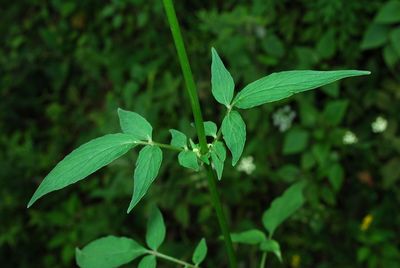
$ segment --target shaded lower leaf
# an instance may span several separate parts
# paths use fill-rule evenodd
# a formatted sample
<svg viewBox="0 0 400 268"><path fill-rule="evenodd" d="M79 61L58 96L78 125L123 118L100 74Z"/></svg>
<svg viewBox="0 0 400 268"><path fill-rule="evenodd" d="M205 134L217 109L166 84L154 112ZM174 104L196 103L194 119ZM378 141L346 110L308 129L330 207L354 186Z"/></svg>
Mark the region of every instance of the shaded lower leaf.
<svg viewBox="0 0 400 268"><path fill-rule="evenodd" d="M136 205L146 193L152 183L155 179L158 174L161 165L162 159L162 152L160 148L156 146L146 145L140 152L137 160L136 165L134 176L134 190L133 194L132 199L127 212L129 213Z"/></svg>
<svg viewBox="0 0 400 268"><path fill-rule="evenodd" d="M138 267L139 268L155 268L157 264L156 257L153 255L150 255L143 257L141 261L139 262Z"/></svg>
<svg viewBox="0 0 400 268"><path fill-rule="evenodd" d="M56 166L44 179L30 200L28 206L29 207L37 200L46 194L53 191L61 189L71 184L78 182L101 168L107 165L127 152L132 148L136 146L136 141L131 135L119 133L117 134L111 134L89 141L73 151L62 160Z"/></svg>
<svg viewBox="0 0 400 268"><path fill-rule="evenodd" d="M231 233L231 236L232 242L239 243L250 244L254 245L255 244L259 244L264 241L266 240L266 235L261 231L257 229L252 229L243 232L237 233Z"/></svg>
<svg viewBox="0 0 400 268"><path fill-rule="evenodd" d="M305 182L298 182L290 187L279 197L274 199L269 209L265 211L262 217L263 224L265 228L269 231L270 236L272 236L276 228L302 206L304 202L304 198L302 192L305 186Z"/></svg>
<svg viewBox="0 0 400 268"><path fill-rule="evenodd" d="M282 261L282 257L279 243L277 241L270 239L268 239L260 244L260 250L267 252L271 252L275 254L281 263Z"/></svg>
<svg viewBox="0 0 400 268"><path fill-rule="evenodd" d="M240 114L236 111L230 111L225 117L222 123L222 131L223 137L227 146L231 152L232 156L232 165L234 166L240 158L243 151L246 139L246 126Z"/></svg>
<svg viewBox="0 0 400 268"><path fill-rule="evenodd" d="M192 259L192 260L195 265L199 265L205 258L207 254L207 247L206 242L204 238L203 237L197 246L193 254Z"/></svg>
<svg viewBox="0 0 400 268"><path fill-rule="evenodd" d="M226 158L226 151L225 147L222 142L219 142L219 141L215 143L211 149L211 153L210 151L212 162L213 160L215 171L216 169L218 179L220 180L222 177L223 170L224 166L224 162Z"/></svg>
<svg viewBox="0 0 400 268"><path fill-rule="evenodd" d="M157 250L159 246L163 243L164 239L165 239L166 229L163 217L159 209L158 208L154 208L151 212L147 226L146 241L147 245L153 250Z"/></svg>
<svg viewBox="0 0 400 268"><path fill-rule="evenodd" d="M76 261L79 267L86 268L105 268L118 267L124 264L126 264L132 261L138 257L146 253L146 249L144 248L134 240L129 238L123 237L108 236L96 240L92 242L87 245L82 249L76 248Z"/></svg>

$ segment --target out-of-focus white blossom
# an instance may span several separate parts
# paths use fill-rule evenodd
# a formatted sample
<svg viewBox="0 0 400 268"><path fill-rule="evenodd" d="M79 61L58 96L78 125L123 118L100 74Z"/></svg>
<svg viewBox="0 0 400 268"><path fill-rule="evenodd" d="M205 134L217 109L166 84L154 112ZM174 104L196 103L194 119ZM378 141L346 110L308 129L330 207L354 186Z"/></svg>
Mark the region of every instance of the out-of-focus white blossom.
<svg viewBox="0 0 400 268"><path fill-rule="evenodd" d="M255 29L255 35L259 38L264 38L266 34L266 29L262 26L256 26Z"/></svg>
<svg viewBox="0 0 400 268"><path fill-rule="evenodd" d="M250 175L254 171L256 167L254 163L254 158L251 156L246 156L248 157L243 157L239 163L237 167L237 170L243 172L244 172L248 175Z"/></svg>
<svg viewBox="0 0 400 268"><path fill-rule="evenodd" d="M388 123L386 119L384 117L380 116L379 115L371 125L372 131L375 133L380 133L385 131L387 127Z"/></svg>
<svg viewBox="0 0 400 268"><path fill-rule="evenodd" d="M292 110L290 106L286 105L278 110L273 114L273 124L278 127L281 132L284 132L290 128L294 119L296 116L296 112Z"/></svg>
<svg viewBox="0 0 400 268"><path fill-rule="evenodd" d="M358 138L357 137L353 132L348 130L348 132L347 130L343 137L343 143L346 144L353 144L358 142Z"/></svg>

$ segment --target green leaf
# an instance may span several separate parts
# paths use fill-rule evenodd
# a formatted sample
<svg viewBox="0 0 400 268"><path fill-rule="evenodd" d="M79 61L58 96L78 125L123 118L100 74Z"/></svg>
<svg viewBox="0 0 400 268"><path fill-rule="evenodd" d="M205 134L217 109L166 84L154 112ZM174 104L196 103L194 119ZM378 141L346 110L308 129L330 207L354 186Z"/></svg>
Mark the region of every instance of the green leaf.
<svg viewBox="0 0 400 268"><path fill-rule="evenodd" d="M232 156L232 165L235 165L239 159L243 151L246 139L246 126L243 120L240 115L237 111L230 111L225 117L222 123L222 131L223 137L227 146L231 152Z"/></svg>
<svg viewBox="0 0 400 268"><path fill-rule="evenodd" d="M205 258L207 254L207 247L206 242L204 238L203 237L197 246L193 254L192 259L192 260L195 265L199 265Z"/></svg>
<svg viewBox="0 0 400 268"><path fill-rule="evenodd" d="M348 70L334 71L320 71L304 70L302 71L289 71L274 73L249 84L241 91L237 94L233 102L233 105L242 109L246 109L267 103L277 101L291 96L294 94L320 87L322 86L347 77L357 76L371 74L367 71Z"/></svg>
<svg viewBox="0 0 400 268"><path fill-rule="evenodd" d="M396 0L392 0L392 1L387 2L379 11L374 20L376 23L385 24L389 24L396 23L400 22L400 1Z"/></svg>
<svg viewBox="0 0 400 268"><path fill-rule="evenodd" d="M264 241L266 240L266 235L261 231L257 229L253 229L238 233L231 233L231 236L232 242L239 243L250 244L252 245L259 244Z"/></svg>
<svg viewBox="0 0 400 268"><path fill-rule="evenodd" d="M317 44L316 49L319 55L322 59L328 59L334 56L336 49L336 45L335 34L333 30L329 30L324 34L322 36Z"/></svg>
<svg viewBox="0 0 400 268"><path fill-rule="evenodd" d="M216 138L217 136L217 126L214 122L210 121L206 121L205 123L204 121L205 134L206 136L210 136Z"/></svg>
<svg viewBox="0 0 400 268"><path fill-rule="evenodd" d="M169 132L170 132L172 137L171 141L171 145L174 146L183 148L187 148L187 138L185 134L179 131L174 129L170 129Z"/></svg>
<svg viewBox="0 0 400 268"><path fill-rule="evenodd" d="M283 153L286 155L299 153L303 151L304 151L307 146L309 137L309 133L306 131L302 129L298 128L292 128L286 135L284 140L283 149Z"/></svg>
<svg viewBox="0 0 400 268"><path fill-rule="evenodd" d="M139 268L156 268L157 263L156 258L154 255L150 255L143 257L141 261L139 262L138 267Z"/></svg>
<svg viewBox="0 0 400 268"><path fill-rule="evenodd" d="M130 134L134 137L139 140L143 140L147 141L152 139L152 127L148 121L145 118L138 114L134 112L124 110L119 108L118 113L120 121L120 125L123 132L127 134Z"/></svg>
<svg viewBox="0 0 400 268"><path fill-rule="evenodd" d="M368 28L364 35L363 39L361 43L361 49L365 50L377 48L382 46L387 42L389 29L386 25L381 25L371 24Z"/></svg>
<svg viewBox="0 0 400 268"><path fill-rule="evenodd" d="M189 168L194 170L197 171L199 170L199 166L196 153L190 150L186 150L188 151L183 151L178 154L178 161L180 165L186 168Z"/></svg>
<svg viewBox="0 0 400 268"><path fill-rule="evenodd" d="M87 245L81 250L78 248L76 248L76 261L79 267L86 268L103 268L118 267L122 265L126 264L132 261L138 257L146 253L146 249L144 248L133 239L123 237L107 236L93 241Z"/></svg>
<svg viewBox="0 0 400 268"><path fill-rule="evenodd" d="M232 77L217 54L216 50L212 47L212 56L211 75L212 93L215 99L220 103L226 105L224 106L229 106L231 102L233 97L234 87L234 82Z"/></svg>
<svg viewBox="0 0 400 268"><path fill-rule="evenodd" d="M339 125L342 121L345 114L347 110L348 104L348 100L337 100L333 101L329 101L322 114L324 118L330 125L335 126Z"/></svg>
<svg viewBox="0 0 400 268"><path fill-rule="evenodd" d="M55 167L44 179L32 197L28 204L28 208L41 197L50 192L61 189L69 185L77 182L81 180L120 157L132 148L136 146L136 140L130 135L120 133L118 134L110 134L94 139L74 150L55 166Z"/></svg>
<svg viewBox="0 0 400 268"><path fill-rule="evenodd" d="M152 183L156 177L160 168L162 160L162 152L160 148L156 146L146 145L140 152L136 163L136 167L134 175L134 190L131 202L127 211L128 214L137 204L146 193Z"/></svg>
<svg viewBox="0 0 400 268"><path fill-rule="evenodd" d="M163 242L165 238L166 230L163 217L159 209L158 208L154 208L151 212L149 220L147 225L146 242L148 246L152 249L156 251Z"/></svg>
<svg viewBox="0 0 400 268"><path fill-rule="evenodd" d="M226 151L225 147L222 142L219 142L219 141L215 143L211 149L211 153L210 151L212 162L213 160L215 171L216 169L218 179L221 180L224 166L224 164L226 157Z"/></svg>
<svg viewBox="0 0 400 268"><path fill-rule="evenodd" d="M399 60L400 58L400 54L398 54L395 50L393 46L393 44L389 44L385 46L383 50L383 57L386 64L389 68L394 68Z"/></svg>
<svg viewBox="0 0 400 268"><path fill-rule="evenodd" d="M283 195L275 199L271 204L270 208L263 213L262 219L264 227L269 231L270 236L272 236L276 228L302 206L304 202L304 199L302 191L305 186L305 182L298 182L287 189L283 194Z"/></svg>
<svg viewBox="0 0 400 268"><path fill-rule="evenodd" d="M333 188L336 192L340 190L343 183L344 177L344 173L343 169L338 163L331 165L329 168L328 174L328 178Z"/></svg>
<svg viewBox="0 0 400 268"><path fill-rule="evenodd" d="M271 252L275 254L281 263L282 261L282 257L279 243L277 241L270 239L267 240L261 243L260 248L260 250L267 252Z"/></svg>
<svg viewBox="0 0 400 268"><path fill-rule="evenodd" d="M400 27L397 27L397 28L391 31L390 36L391 44L394 49L396 52L398 57L400 57Z"/></svg>

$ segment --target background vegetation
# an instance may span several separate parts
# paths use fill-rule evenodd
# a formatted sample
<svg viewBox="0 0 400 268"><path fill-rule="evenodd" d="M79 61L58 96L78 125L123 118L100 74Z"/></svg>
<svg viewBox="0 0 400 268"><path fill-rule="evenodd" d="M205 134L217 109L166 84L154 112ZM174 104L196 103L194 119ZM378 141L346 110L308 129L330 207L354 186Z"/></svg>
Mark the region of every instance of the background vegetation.
<svg viewBox="0 0 400 268"><path fill-rule="evenodd" d="M261 216L271 200L299 178L306 178L309 183L306 206L278 230L275 237L281 242L285 267L396 267L400 261L399 239L400 169L399 103L400 97L400 18L394 6L385 9L383 0L308 0L291 1L267 0L239 1L175 1L182 26L206 119L221 120L220 108L210 95L210 46L216 47L232 74L239 89L245 84L274 71L293 69L364 69L372 71L372 76L345 80L327 87L244 113L248 131L248 140L244 157L252 156L255 169L238 171L226 163L226 174L220 185L233 232L261 226ZM131 214L125 214L132 192L133 165L136 155L132 153L92 176L88 180L48 196L27 211L26 204L43 177L68 152L92 138L118 130L117 107L135 111L145 116L153 125L160 141L169 142L168 128L175 128L194 133L190 126L191 115L176 54L161 2L144 0L102 1L21 0L16 2L3 2L0 14L0 235L0 256L2 267L74 267L74 248L107 234L131 236L141 242L150 205L157 203L163 212L169 231L164 251L187 259L201 236L207 236L210 252L206 267L219 267L226 259L208 195L205 178L176 165L173 153L166 154L160 175L147 196ZM240 247L238 254L243 267L255 267L259 257L253 247ZM379 115L387 122L386 130L382 123L373 129L371 125ZM271 267L278 267L278 262L271 257L268 261Z"/></svg>

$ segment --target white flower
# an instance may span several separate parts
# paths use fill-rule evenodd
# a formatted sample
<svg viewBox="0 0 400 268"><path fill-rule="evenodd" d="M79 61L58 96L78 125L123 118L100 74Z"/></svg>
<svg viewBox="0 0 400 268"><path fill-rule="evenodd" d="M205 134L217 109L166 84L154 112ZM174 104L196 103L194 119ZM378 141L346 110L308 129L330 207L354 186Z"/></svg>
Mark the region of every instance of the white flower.
<svg viewBox="0 0 400 268"><path fill-rule="evenodd" d="M381 116L378 116L375 120L371 125L372 131L375 133L380 133L385 131L387 127L388 123L386 119Z"/></svg>
<svg viewBox="0 0 400 268"><path fill-rule="evenodd" d="M294 119L296 116L296 112L295 112L292 110L291 110L290 106L287 105L282 108L276 111L273 115L273 124L278 127L281 132L284 132L290 128Z"/></svg>
<svg viewBox="0 0 400 268"><path fill-rule="evenodd" d="M348 130L348 132L347 130L343 137L343 143L346 144L353 144L358 142L358 138L357 137L353 132Z"/></svg>
<svg viewBox="0 0 400 268"><path fill-rule="evenodd" d="M256 167L254 163L254 158L251 156L246 156L248 157L243 157L239 163L238 167L237 165L237 170L243 172L244 172L248 175L250 175L254 171Z"/></svg>

